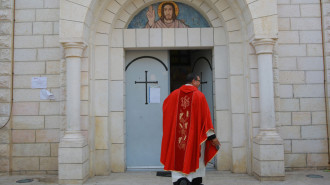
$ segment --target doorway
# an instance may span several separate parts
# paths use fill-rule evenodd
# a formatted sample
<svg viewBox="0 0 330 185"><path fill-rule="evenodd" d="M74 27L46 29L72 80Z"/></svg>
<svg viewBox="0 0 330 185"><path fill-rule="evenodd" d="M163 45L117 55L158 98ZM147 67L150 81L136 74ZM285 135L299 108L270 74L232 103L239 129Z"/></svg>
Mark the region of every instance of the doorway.
<svg viewBox="0 0 330 185"><path fill-rule="evenodd" d="M174 90L185 84L185 78L188 73L193 72L200 76L201 80L201 85L199 90L203 92L208 102L213 121L213 89L212 60L212 50L163 50L161 51L126 51L125 67L126 85L126 166L128 170L162 169L162 166L159 161L160 155L160 150L162 134L162 104L166 97Z"/></svg>

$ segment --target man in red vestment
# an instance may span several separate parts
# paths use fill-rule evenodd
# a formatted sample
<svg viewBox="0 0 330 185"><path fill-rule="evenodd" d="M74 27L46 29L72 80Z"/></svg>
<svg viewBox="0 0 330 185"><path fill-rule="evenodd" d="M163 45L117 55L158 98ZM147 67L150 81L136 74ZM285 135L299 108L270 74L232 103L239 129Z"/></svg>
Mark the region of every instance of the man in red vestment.
<svg viewBox="0 0 330 185"><path fill-rule="evenodd" d="M163 104L163 134L161 152L161 162L164 166L164 170L168 171L172 171L172 181L174 185L200 185L202 182L202 177L205 176L205 166L216 154L220 145L220 143L215 135L210 112L206 99L203 93L198 90L200 83L200 77L195 74L191 73L187 75L186 84L171 93L165 100Z"/></svg>

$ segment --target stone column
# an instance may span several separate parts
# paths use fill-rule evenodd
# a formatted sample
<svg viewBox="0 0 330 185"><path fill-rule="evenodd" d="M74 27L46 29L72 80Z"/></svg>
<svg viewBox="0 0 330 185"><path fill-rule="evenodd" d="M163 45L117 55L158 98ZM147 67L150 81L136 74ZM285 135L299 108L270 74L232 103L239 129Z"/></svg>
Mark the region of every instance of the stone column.
<svg viewBox="0 0 330 185"><path fill-rule="evenodd" d="M83 51L85 47L85 43L63 43L64 50L65 54L66 70L66 116L67 122L66 129L64 133L64 136L61 140L59 146L59 184L81 184L86 181L88 177L89 167L89 153L87 141L82 134L81 130L80 117L80 109L81 65L81 59Z"/></svg>
<svg viewBox="0 0 330 185"><path fill-rule="evenodd" d="M272 68L273 58L272 56L273 52L273 48L276 41L272 39L257 39L252 42L253 46L254 45L258 59L259 88L260 119L260 129L258 134L253 140L253 172L256 177L260 180L284 180L285 176L284 161L284 150L283 141L276 129L275 116L274 91L273 82L273 66Z"/></svg>

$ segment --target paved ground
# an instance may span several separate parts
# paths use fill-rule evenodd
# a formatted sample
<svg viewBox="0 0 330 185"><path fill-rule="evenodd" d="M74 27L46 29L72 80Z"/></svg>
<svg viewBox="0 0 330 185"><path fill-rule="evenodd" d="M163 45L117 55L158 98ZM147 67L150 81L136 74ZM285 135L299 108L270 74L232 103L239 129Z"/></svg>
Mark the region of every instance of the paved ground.
<svg viewBox="0 0 330 185"><path fill-rule="evenodd" d="M203 183L206 185L330 185L330 172L320 171L304 171L286 172L286 181L267 181L261 182L257 180L253 177L245 174L234 174L227 172L208 171ZM126 173L113 173L109 176L101 176L92 178L87 181L84 185L171 185L171 177L157 177L155 172L128 172ZM0 185L19 185L17 184L26 185L57 185L53 182L58 178L55 176L19 176L1 177L0 175ZM35 180L30 183L17 183L15 181L27 178L31 178ZM309 174L315 174L323 176L323 178L310 178L305 176Z"/></svg>

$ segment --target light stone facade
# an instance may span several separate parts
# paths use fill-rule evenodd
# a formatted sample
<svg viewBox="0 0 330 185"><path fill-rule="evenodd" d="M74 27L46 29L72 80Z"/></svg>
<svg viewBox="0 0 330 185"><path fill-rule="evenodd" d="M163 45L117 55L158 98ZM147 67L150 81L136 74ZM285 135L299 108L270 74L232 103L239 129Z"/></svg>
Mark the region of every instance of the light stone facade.
<svg viewBox="0 0 330 185"><path fill-rule="evenodd" d="M284 180L285 170L308 168L329 168L328 160L328 136L327 117L330 107L327 99L329 76L328 70L330 51L329 27L330 1L322 0L322 7L319 0L177 0L195 8L210 22L211 28L163 29L126 29L129 22L140 9L159 1L138 0L0 0L0 126L5 125L0 131L0 174L58 174L60 183L83 183L87 178L97 175L108 175L112 172L126 172L125 117L125 74L124 70L125 50L136 49L140 50L197 49L213 49L214 108L216 132L222 144L220 155L216 157L216 169L251 174L262 180L276 179ZM55 100L40 100L40 90L31 88L31 77L47 77L47 89L55 95ZM13 93L13 102L11 102L11 89ZM13 77L11 70L13 65Z"/></svg>

